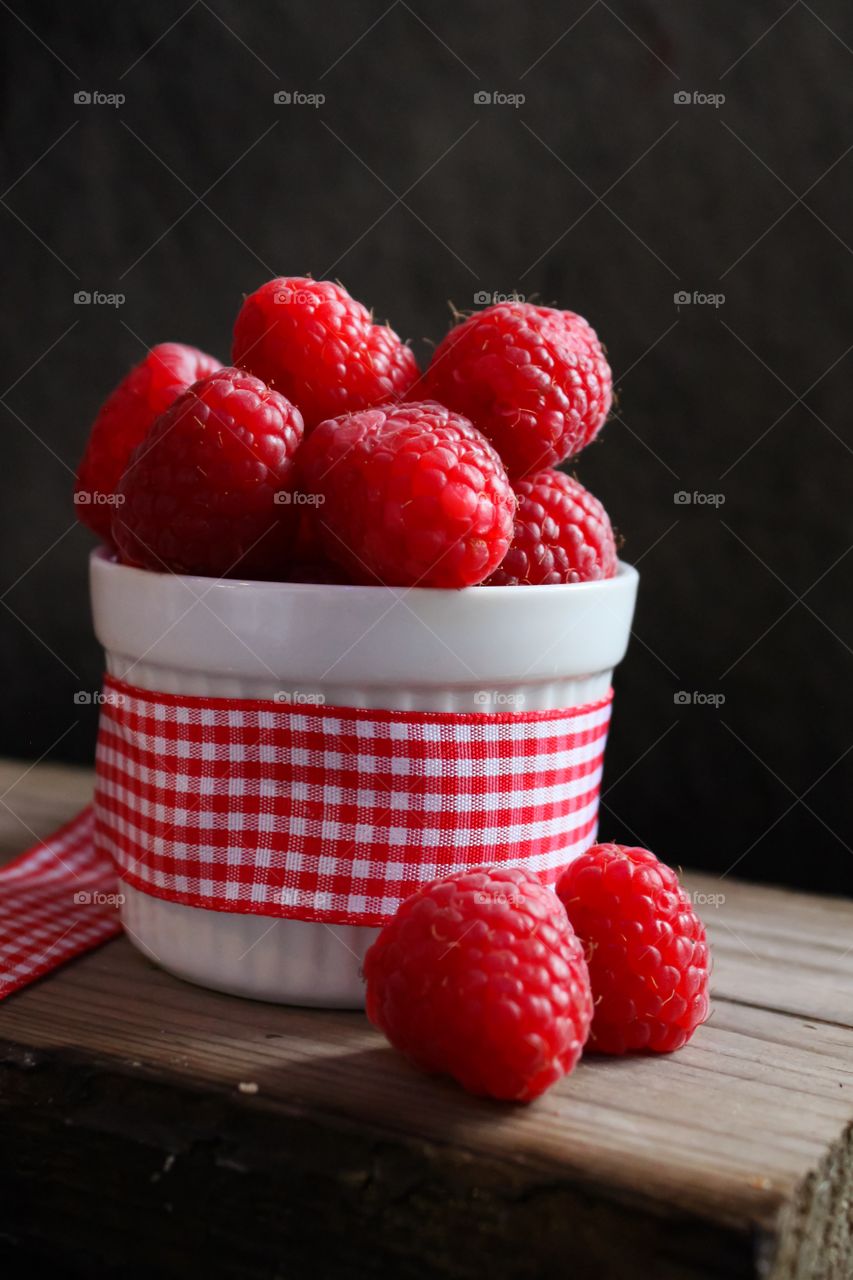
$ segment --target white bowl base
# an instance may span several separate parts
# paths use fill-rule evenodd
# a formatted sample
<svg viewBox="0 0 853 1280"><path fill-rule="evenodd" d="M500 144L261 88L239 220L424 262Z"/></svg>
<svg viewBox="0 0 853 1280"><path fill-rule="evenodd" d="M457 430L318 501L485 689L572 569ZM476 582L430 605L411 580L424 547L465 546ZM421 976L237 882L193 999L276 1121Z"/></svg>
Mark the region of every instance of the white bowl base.
<svg viewBox="0 0 853 1280"><path fill-rule="evenodd" d="M361 968L364 956L379 929L278 919L265 916L214 911L161 900L120 881L118 886L124 898L120 913L129 941L148 958L177 977L230 994L270 1002L329 1008L363 1008L364 996Z"/></svg>

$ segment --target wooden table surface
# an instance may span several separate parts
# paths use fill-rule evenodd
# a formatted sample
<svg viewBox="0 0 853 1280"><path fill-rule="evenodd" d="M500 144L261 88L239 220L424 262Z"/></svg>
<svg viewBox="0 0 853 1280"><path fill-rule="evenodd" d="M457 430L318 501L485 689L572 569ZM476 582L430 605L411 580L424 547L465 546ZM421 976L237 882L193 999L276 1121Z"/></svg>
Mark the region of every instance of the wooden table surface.
<svg viewBox="0 0 853 1280"><path fill-rule="evenodd" d="M852 1276L853 903L691 875L689 888L726 899L703 909L714 947L713 1014L688 1047L669 1058L585 1059L574 1074L529 1108L471 1099L450 1083L421 1076L391 1051L359 1013L303 1010L245 1001L190 986L160 972L121 938L70 964L0 1004L0 1275L30 1275L38 1261L60 1277L205 1275L246 1280L280 1277L545 1277L649 1278L766 1276L779 1280ZM18 852L75 812L90 796L91 774L78 769L0 763L0 857Z"/></svg>

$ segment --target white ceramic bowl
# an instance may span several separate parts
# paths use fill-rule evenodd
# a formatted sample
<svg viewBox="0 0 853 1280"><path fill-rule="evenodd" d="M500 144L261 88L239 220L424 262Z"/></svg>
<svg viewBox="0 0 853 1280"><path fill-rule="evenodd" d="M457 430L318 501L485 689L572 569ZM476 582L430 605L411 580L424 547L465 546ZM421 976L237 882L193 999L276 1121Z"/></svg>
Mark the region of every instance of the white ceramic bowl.
<svg viewBox="0 0 853 1280"><path fill-rule="evenodd" d="M329 706L493 713L518 704L528 711L580 706L603 697L628 644L638 582L637 570L623 563L613 579L567 586L474 588L462 591L250 582L154 573L119 565L102 549L90 559L94 629L105 650L108 674L142 688L176 694L260 699L291 689L308 699L319 694ZM214 911L162 900L122 882L122 918L130 940L164 968L186 979L235 994L277 1002L355 1008L363 1003L360 963L377 930Z"/></svg>

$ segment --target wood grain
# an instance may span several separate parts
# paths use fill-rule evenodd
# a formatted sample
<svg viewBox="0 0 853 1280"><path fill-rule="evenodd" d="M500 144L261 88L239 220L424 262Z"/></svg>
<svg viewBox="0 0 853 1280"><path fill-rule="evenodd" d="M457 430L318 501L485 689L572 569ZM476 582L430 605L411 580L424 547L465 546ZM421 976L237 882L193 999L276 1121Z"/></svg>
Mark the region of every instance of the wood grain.
<svg viewBox="0 0 853 1280"><path fill-rule="evenodd" d="M0 1257L39 1256L85 1274L176 1275L185 1268L191 1246L214 1276L272 1276L311 1266L323 1275L372 1275L390 1267L402 1276L535 1276L556 1265L576 1276L772 1276L774 1280L851 1275L850 1126L853 1114L853 904L690 875L711 934L715 959L713 1016L688 1047L670 1058L585 1059L573 1076L529 1108L503 1107L467 1097L449 1083L423 1077L392 1053L360 1014L287 1008L239 1000L185 984L157 970L122 938L65 967L0 1005L0 1137L7 1167L18 1167L21 1177L0 1195ZM86 772L39 766L19 779L26 766L0 765L0 849L11 854L67 817L88 797ZM108 1228L85 1211L86 1194L109 1207ZM232 1221L236 1207L245 1217L248 1242Z"/></svg>

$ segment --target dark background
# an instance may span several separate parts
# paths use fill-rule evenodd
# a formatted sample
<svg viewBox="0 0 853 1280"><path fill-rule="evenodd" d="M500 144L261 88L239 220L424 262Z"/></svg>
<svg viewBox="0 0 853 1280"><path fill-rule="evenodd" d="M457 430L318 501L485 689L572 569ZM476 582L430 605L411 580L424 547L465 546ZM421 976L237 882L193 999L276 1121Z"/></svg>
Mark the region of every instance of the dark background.
<svg viewBox="0 0 853 1280"><path fill-rule="evenodd" d="M74 691L97 689L101 664L86 605L89 535L73 522L72 475L98 403L149 343L187 340L228 359L230 328L242 295L277 273L337 277L427 356L449 322L448 301L470 310L477 292L520 293L585 313L606 341L620 394L617 414L579 463L580 478L605 501L642 576L634 641L619 675L602 813L603 836L647 844L671 862L843 892L853 888L848 822L851 769L851 367L853 363L853 230L851 226L853 14L845 0L745 3L740 0L672 0L373 2L33 3L0 9L3 68L2 290L3 554L0 625L4 681L1 753L32 759L91 760L96 713L74 704ZM121 307L75 305L79 290L124 293ZM278 89L326 95L323 106L273 104ZM74 104L77 91L125 94L122 106ZM526 95L522 106L475 104L476 91ZM725 296L723 302L674 305L677 290ZM679 491L724 496L722 505L674 502ZM674 102L677 93L725 94L724 104ZM680 689L725 702L676 704Z"/></svg>

